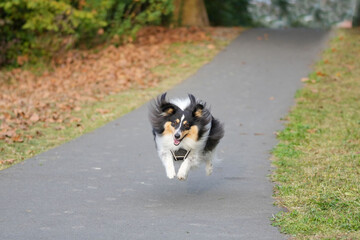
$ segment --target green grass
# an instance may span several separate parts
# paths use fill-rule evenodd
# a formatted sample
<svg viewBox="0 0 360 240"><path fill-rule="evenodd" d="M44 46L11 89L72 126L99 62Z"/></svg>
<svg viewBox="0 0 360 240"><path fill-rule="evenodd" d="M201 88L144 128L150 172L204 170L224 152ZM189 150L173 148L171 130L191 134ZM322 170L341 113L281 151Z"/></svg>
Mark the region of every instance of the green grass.
<svg viewBox="0 0 360 240"><path fill-rule="evenodd" d="M196 72L199 68L209 61L223 48L230 43L230 39L219 38L211 42L189 43L181 43L173 44L168 48L169 56L169 64L158 66L152 70L162 79L157 86L145 89L135 88L127 90L115 95L110 95L98 102L82 106L81 110L76 112L72 112L71 115L79 119L75 122L49 123L46 126L41 122L30 128L27 132L37 133L38 137L30 139L26 139L21 143L7 143L4 141L0 141L0 160L12 160L8 163L0 164L0 171L10 166L68 141L93 130L139 107L152 98L169 89ZM215 46L213 48L208 48L209 43ZM26 131L23 135L27 135Z"/></svg>
<svg viewBox="0 0 360 240"><path fill-rule="evenodd" d="M273 175L273 180L278 184L275 188L275 197L279 206L283 207L288 210L275 215L273 224L280 227L282 232L292 235L294 239L360 239L360 59L360 28L351 30L338 30L337 35L330 43L329 49L324 52L321 60L316 64L314 72L310 74L304 88L296 93L297 103L287 118L288 123L285 129L278 134L279 143L273 151L274 163L277 167Z"/></svg>

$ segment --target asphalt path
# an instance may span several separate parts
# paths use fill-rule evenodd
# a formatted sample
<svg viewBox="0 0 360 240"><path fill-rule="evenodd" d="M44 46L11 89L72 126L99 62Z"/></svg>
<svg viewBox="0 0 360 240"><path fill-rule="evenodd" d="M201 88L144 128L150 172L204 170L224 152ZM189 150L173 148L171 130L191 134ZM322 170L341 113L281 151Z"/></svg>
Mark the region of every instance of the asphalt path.
<svg viewBox="0 0 360 240"><path fill-rule="evenodd" d="M189 92L207 102L211 107L213 115L225 123L225 136L218 147L218 158L212 176L206 176L204 166L190 172L188 181L171 180L166 177L165 171L156 153L148 117L148 105L144 106L88 134L0 172L0 239L8 240L37 239L237 239L286 239L271 223L270 218L280 210L273 205L273 185L268 176L271 172L270 150L277 144L274 132L284 127L280 119L284 117L294 103L294 94L301 86L301 78L307 76L329 37L329 32L321 30L289 29L284 30L252 29L243 33L223 51L191 77L170 91L168 97L186 97Z"/></svg>

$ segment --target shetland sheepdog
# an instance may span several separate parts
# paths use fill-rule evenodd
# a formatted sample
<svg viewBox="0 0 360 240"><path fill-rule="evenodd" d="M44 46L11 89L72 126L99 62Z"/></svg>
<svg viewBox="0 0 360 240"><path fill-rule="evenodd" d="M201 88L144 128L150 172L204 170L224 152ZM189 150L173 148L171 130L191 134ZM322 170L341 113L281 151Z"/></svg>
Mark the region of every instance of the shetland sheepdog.
<svg viewBox="0 0 360 240"><path fill-rule="evenodd" d="M157 152L165 168L167 177L172 180L176 175L179 180L186 180L190 169L199 165L201 162L205 162L207 175L211 174L213 170L212 162L214 155L215 149L221 139L224 135L224 130L223 125L211 115L210 110L203 101L196 99L192 94L188 94L188 98L182 99L172 99L168 101L166 98L166 92L153 100L150 106L149 118L151 123ZM175 170L174 161L183 161L181 164L177 174Z"/></svg>

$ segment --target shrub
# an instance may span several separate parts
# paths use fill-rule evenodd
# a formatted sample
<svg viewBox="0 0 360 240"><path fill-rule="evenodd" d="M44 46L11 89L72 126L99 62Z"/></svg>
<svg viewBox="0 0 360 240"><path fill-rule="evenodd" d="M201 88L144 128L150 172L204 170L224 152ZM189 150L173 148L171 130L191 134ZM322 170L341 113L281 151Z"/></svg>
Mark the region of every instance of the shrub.
<svg viewBox="0 0 360 240"><path fill-rule="evenodd" d="M7 64L22 64L23 61L17 61L18 59L35 60L40 56L50 57L62 50L72 47L81 41L87 44L98 43L98 42L114 35L118 35L120 40L126 35L134 36L137 30L143 26L149 24L160 24L172 13L172 0L104 0L100 1L96 0L3 0L0 4L0 66Z"/></svg>
<svg viewBox="0 0 360 240"><path fill-rule="evenodd" d="M241 25L244 26L248 26L252 25L252 20L250 15L248 11L248 7L251 0L229 0L225 1L221 0L205 0L205 3L211 25L218 26L237 26Z"/></svg>

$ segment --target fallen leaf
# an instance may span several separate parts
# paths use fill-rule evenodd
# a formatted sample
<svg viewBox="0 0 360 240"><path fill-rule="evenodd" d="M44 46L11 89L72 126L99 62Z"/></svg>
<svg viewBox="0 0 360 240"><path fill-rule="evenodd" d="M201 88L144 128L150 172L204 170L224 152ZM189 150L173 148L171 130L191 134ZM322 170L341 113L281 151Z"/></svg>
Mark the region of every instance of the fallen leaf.
<svg viewBox="0 0 360 240"><path fill-rule="evenodd" d="M29 140L33 139L33 136L31 135L26 135L25 137Z"/></svg>
<svg viewBox="0 0 360 240"><path fill-rule="evenodd" d="M5 136L10 138L16 135L16 134L15 130L11 130L6 132L5 131Z"/></svg>
<svg viewBox="0 0 360 240"><path fill-rule="evenodd" d="M316 72L317 77L318 76L322 76L320 77L326 76L326 74L320 71Z"/></svg>
<svg viewBox="0 0 360 240"><path fill-rule="evenodd" d="M38 119L40 119L38 114L36 113L32 114L32 115L29 120L32 122L36 122L40 120Z"/></svg>
<svg viewBox="0 0 360 240"><path fill-rule="evenodd" d="M15 161L15 159L7 159L5 160L1 160L0 163L2 166L4 164L9 165L14 163Z"/></svg>
<svg viewBox="0 0 360 240"><path fill-rule="evenodd" d="M69 121L72 122L77 122L78 123L82 121L82 119L80 118L74 117Z"/></svg>
<svg viewBox="0 0 360 240"><path fill-rule="evenodd" d="M22 137L19 135L15 135L17 136L13 136L11 139L12 141L18 143L22 143L24 141Z"/></svg>
<svg viewBox="0 0 360 240"><path fill-rule="evenodd" d="M301 79L301 82L305 82L309 81L309 78L305 77Z"/></svg>
<svg viewBox="0 0 360 240"><path fill-rule="evenodd" d="M345 65L346 68L350 71L351 71L356 67L353 65Z"/></svg>
<svg viewBox="0 0 360 240"><path fill-rule="evenodd" d="M184 63L179 66L182 68L186 68L190 66L189 64L185 63Z"/></svg>
<svg viewBox="0 0 360 240"><path fill-rule="evenodd" d="M318 89L310 88L311 92L316 93L318 93Z"/></svg>
<svg viewBox="0 0 360 240"><path fill-rule="evenodd" d="M317 132L317 129L308 129L307 132L312 134Z"/></svg>
<svg viewBox="0 0 360 240"><path fill-rule="evenodd" d="M53 129L60 131L58 130L63 130L66 128L64 126L60 125L61 126L57 126Z"/></svg>
<svg viewBox="0 0 360 240"><path fill-rule="evenodd" d="M95 110L97 113L104 114L109 113L109 110L107 109L97 109Z"/></svg>

